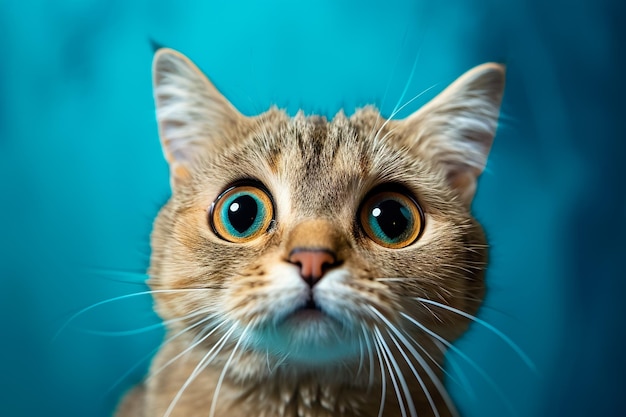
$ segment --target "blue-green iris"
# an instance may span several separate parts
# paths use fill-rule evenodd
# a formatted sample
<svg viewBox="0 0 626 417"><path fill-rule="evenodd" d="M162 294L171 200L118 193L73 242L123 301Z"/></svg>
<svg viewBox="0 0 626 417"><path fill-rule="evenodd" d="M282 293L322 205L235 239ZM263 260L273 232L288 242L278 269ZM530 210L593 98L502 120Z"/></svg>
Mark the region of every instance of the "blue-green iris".
<svg viewBox="0 0 626 417"><path fill-rule="evenodd" d="M264 225L267 214L267 210L263 201L256 195L247 191L236 192L227 197L226 201L222 204L220 212L220 220L225 230L232 236L239 239L244 239L258 233Z"/></svg>
<svg viewBox="0 0 626 417"><path fill-rule="evenodd" d="M368 222L370 229L375 236L383 242L392 245L403 241L411 234L415 221L411 211L407 207L397 200L389 198L381 201L371 207L368 214Z"/></svg>

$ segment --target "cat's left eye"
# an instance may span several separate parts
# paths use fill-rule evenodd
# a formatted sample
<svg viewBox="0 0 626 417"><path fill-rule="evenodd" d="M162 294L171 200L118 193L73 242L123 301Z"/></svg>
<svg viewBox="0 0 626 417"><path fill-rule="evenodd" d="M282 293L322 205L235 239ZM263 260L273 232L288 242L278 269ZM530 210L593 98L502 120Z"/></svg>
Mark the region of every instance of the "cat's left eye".
<svg viewBox="0 0 626 417"><path fill-rule="evenodd" d="M424 227L424 217L422 209L416 201L407 193L396 191L380 191L371 194L364 202L360 209L359 219L362 227L368 237L381 246L393 249L398 249L408 246L417 240L423 231Z"/></svg>
<svg viewBox="0 0 626 417"><path fill-rule="evenodd" d="M225 240L236 243L243 243L257 238L269 229L274 215L273 203L268 193L262 188L252 185L241 185L229 188L220 194L209 210L209 222L216 235Z"/></svg>

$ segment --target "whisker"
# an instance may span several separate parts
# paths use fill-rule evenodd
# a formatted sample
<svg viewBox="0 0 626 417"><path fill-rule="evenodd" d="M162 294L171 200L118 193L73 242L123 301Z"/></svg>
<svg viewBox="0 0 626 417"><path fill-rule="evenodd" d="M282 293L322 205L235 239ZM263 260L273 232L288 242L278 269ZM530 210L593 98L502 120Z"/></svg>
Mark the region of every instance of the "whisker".
<svg viewBox="0 0 626 417"><path fill-rule="evenodd" d="M163 417L169 417L171 414L176 404L177 404L186 388L194 381L198 374L204 370L221 350L226 343L231 334L233 333L237 324L233 324L225 334L220 339L203 357L198 363L183 385L179 390L171 402Z"/></svg>
<svg viewBox="0 0 626 417"><path fill-rule="evenodd" d="M444 322L442 318L439 316L433 311L431 309L429 306L424 306L426 310L428 310L431 314L432 317L436 318L438 322L442 323Z"/></svg>
<svg viewBox="0 0 626 417"><path fill-rule="evenodd" d="M469 269L470 268L476 270L480 270L484 268L481 264L480 266L466 265L468 267L460 266L462 265L446 264L442 263L441 266L446 268L457 269L467 273L468 274L472 274L475 272Z"/></svg>
<svg viewBox="0 0 626 417"><path fill-rule="evenodd" d="M370 341L367 332L362 324L361 328L366 351L367 351L369 360L369 366L368 385L367 392L369 393L373 386L374 380L374 368L375 366L373 354Z"/></svg>
<svg viewBox="0 0 626 417"><path fill-rule="evenodd" d="M218 329L226 323L222 321L212 329L205 335L200 338L185 349L181 352L180 352L164 364L152 371L147 378L147 380L154 377L166 368L184 355L192 350L203 342L218 330ZM198 323L191 327L194 327L198 325L215 317L217 315L211 315L202 321ZM179 332L176 336L177 336L185 332Z"/></svg>
<svg viewBox="0 0 626 417"><path fill-rule="evenodd" d="M159 293L165 293L186 292L204 290L209 288L189 288L187 289L156 290L148 290L124 295L112 298L98 302L82 309L72 315L68 319L55 334L52 339L52 342L55 342L60 334L64 331L67 326L78 317L85 313L103 305L118 301L140 296Z"/></svg>
<svg viewBox="0 0 626 417"><path fill-rule="evenodd" d="M230 337L234 332L236 328L236 324L233 324L229 329L218 341L211 349L209 352L215 350L211 357L207 361L202 368L193 372L193 376L195 377L203 371L209 365L211 361L217 357L217 356L226 345Z"/></svg>
<svg viewBox="0 0 626 417"><path fill-rule="evenodd" d="M223 368L217 383L210 410L209 417L214 417L217 401L222 384L226 374L228 368L245 335L250 325L247 325L243 330L240 336Z"/></svg>
<svg viewBox="0 0 626 417"><path fill-rule="evenodd" d="M153 330L163 328L165 324L163 322L159 322L154 324L146 326L136 329L121 331L106 331L102 330L82 329L78 329L83 333L98 336L107 336L118 337L131 336L152 331Z"/></svg>
<svg viewBox="0 0 626 417"><path fill-rule="evenodd" d="M164 346L177 338L181 335L206 321L213 317L209 316L199 322L189 326L174 335L158 345L142 358L126 372L122 376L116 380L113 384L106 392L107 396L110 393L135 370L143 363L147 360L151 358Z"/></svg>
<svg viewBox="0 0 626 417"><path fill-rule="evenodd" d="M453 377L451 373L447 372L444 368L440 366L443 372L454 382L459 386L469 395L472 400L476 400L476 395L466 375L462 369L453 357L453 355L446 355L446 358L449 363L452 370L458 377L460 381L458 381ZM444 355L446 352L446 348L439 340L433 339L433 341L438 348Z"/></svg>
<svg viewBox="0 0 626 417"><path fill-rule="evenodd" d="M275 369L277 369L289 358L290 354L290 352L287 352L276 362Z"/></svg>
<svg viewBox="0 0 626 417"><path fill-rule="evenodd" d="M396 108L385 122L381 125L373 139L374 143L378 140L378 136L384 128L392 119L396 114L402 110L408 105L426 93L432 89L436 87L437 84L434 84L423 91L416 95L398 108Z"/></svg>
<svg viewBox="0 0 626 417"><path fill-rule="evenodd" d="M356 377L357 378L359 377L363 369L364 361L364 352L363 341L361 335L358 335L359 351L359 365L357 370Z"/></svg>
<svg viewBox="0 0 626 417"><path fill-rule="evenodd" d="M422 303L430 304L442 308L469 319L481 325L495 334L499 337L515 351L519 356L533 372L538 373L536 366L533 362L523 351L523 350L501 331L494 326L479 318L463 311L447 305L420 297L416 297L415 299Z"/></svg>
<svg viewBox="0 0 626 417"><path fill-rule="evenodd" d="M387 333L396 347L403 357L417 380L422 390L425 394L433 412L436 417L440 417L438 410L433 401L429 391L418 372L415 368L413 364L408 356L404 350L400 345L398 341L388 329ZM406 342L402 342L406 345L404 346L411 347Z"/></svg>
<svg viewBox="0 0 626 417"><path fill-rule="evenodd" d="M178 322L187 320L191 318L202 314L206 314L206 311L197 311L182 317L178 317L164 321L160 321L154 324L136 329L121 331L106 331L86 329L81 329L82 332L94 335L105 336L130 336L147 332L160 328L164 327L170 324Z"/></svg>
<svg viewBox="0 0 626 417"><path fill-rule="evenodd" d="M401 331L386 318L375 308L370 306L373 312L387 325L390 330L394 332L412 354L429 377L442 397L448 408L453 415L459 415L455 407L445 388L439 379L434 373L431 367L427 364L423 358L408 341L404 336ZM430 394L421 377L417 373L417 372L406 356L405 359L414 373L436 417L440 416L439 415L438 411ZM404 355L403 350L399 347L400 352ZM391 334L392 340L394 339Z"/></svg>
<svg viewBox="0 0 626 417"><path fill-rule="evenodd" d="M403 282L409 280L418 280L421 278L417 277L400 277L396 278L376 278L375 280L377 281L384 282L388 281L393 282Z"/></svg>
<svg viewBox="0 0 626 417"><path fill-rule="evenodd" d="M385 369L383 365L383 361L381 357L381 353L380 349L376 340L372 340L374 342L373 345L376 351L378 359L380 369L381 377L381 397L379 410L378 417L383 417L383 413L386 400L386 374ZM367 336L367 331L363 325L361 326L365 336ZM371 341L367 337L368 342ZM372 369L372 376L373 374L373 367ZM372 352L372 350L369 351Z"/></svg>
<svg viewBox="0 0 626 417"><path fill-rule="evenodd" d="M95 278L105 280L111 282L117 282L125 284L145 286L148 276L145 272L140 272L116 270L101 269L88 268L86 272L90 274Z"/></svg>
<svg viewBox="0 0 626 417"><path fill-rule="evenodd" d="M270 360L269 355L269 347L265 349L266 351L266 362L268 369L270 375L274 373L273 372L271 368Z"/></svg>
<svg viewBox="0 0 626 417"><path fill-rule="evenodd" d="M399 111L398 106L405 96L407 92L414 75L417 63L421 54L421 45L419 49L415 59L413 65L409 78L405 86L401 95L393 109L391 115L387 120L391 119ZM381 112L383 110L387 95L390 87L391 81L394 77L397 69L400 55L398 55L390 78L387 83L379 108ZM374 123L367 137L371 137L373 132L376 127L377 123ZM381 126L375 136L376 138L381 130L386 122L386 120ZM405 32L403 43L405 42L408 29L408 27Z"/></svg>
<svg viewBox="0 0 626 417"><path fill-rule="evenodd" d="M401 95L393 109L391 118L397 113L398 107L402 101L405 97L409 87L412 81L416 71L417 64L421 55L422 48L421 46L417 53L415 58L413 64L408 80L405 84L405 86L401 94Z"/></svg>
<svg viewBox="0 0 626 417"><path fill-rule="evenodd" d="M444 366L440 365L439 363L421 344L410 335L406 334L409 340L419 348L426 356L430 361L436 365L438 369L439 369L451 380L460 386L459 380L458 382L451 373L446 370ZM445 354L445 348L443 351L443 347L438 345L439 349ZM437 340L435 343L439 343Z"/></svg>
<svg viewBox="0 0 626 417"><path fill-rule="evenodd" d="M446 269L445 274L437 274L430 271L425 270L421 270L417 276L399 277L383 277L375 278L376 281L383 282L401 282L412 281L433 282L437 283L441 281L446 278L462 278L466 277L466 275L455 271L447 270Z"/></svg>
<svg viewBox="0 0 626 417"><path fill-rule="evenodd" d="M379 347L379 354L384 360L391 379L392 384L397 398L401 413L402 417L406 417L406 412L398 384L396 377L392 369L388 358L385 350L385 346L388 349L385 342L381 340L380 332L376 326L374 329L376 333L375 338L376 343Z"/></svg>
<svg viewBox="0 0 626 417"><path fill-rule="evenodd" d="M131 277L142 278L142 281L128 281L120 280L121 282L134 283L138 283L145 284L145 282L149 277L148 273L144 270L140 271L135 271L94 266L85 266L84 268L85 272L95 275L104 275L106 279L111 276L127 277Z"/></svg>
<svg viewBox="0 0 626 417"><path fill-rule="evenodd" d="M391 73L386 85L384 93L380 103L380 109L382 110L388 94L391 84L395 77L397 71L399 67L400 59L402 56L404 51L404 47L406 46L407 37L409 30L409 25L405 29L400 49L398 54L396 57L394 65ZM401 97L399 101L401 101L403 97Z"/></svg>
<svg viewBox="0 0 626 417"><path fill-rule="evenodd" d="M384 340L382 335L378 327L375 327L374 329L378 338L381 342L382 346L386 352L386 356L393 366L395 370L398 379L402 387L403 392L408 406L411 417L416 417L417 413L408 386L399 366L392 353L388 345ZM402 416L406 415L406 411L404 411L404 406L402 406L401 410ZM404 356L403 350L400 350L402 355ZM400 401L400 397L397 392L399 402Z"/></svg>
<svg viewBox="0 0 626 417"><path fill-rule="evenodd" d="M462 358L484 378L487 383L491 386L507 407L512 415L516 415L514 407L494 381L489 377L485 371L463 352L455 346L433 331L429 329L418 321L402 312L400 314L432 337L444 344L449 349L457 354Z"/></svg>

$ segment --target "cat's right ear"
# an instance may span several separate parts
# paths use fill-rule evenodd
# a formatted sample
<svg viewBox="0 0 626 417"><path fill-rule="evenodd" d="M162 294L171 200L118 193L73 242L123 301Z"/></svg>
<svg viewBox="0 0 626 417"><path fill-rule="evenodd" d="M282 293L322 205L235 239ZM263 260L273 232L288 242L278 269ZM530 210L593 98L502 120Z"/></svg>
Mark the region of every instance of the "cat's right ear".
<svg viewBox="0 0 626 417"><path fill-rule="evenodd" d="M160 138L165 156L169 164L172 186L189 178L190 169L198 155L208 152L228 140L236 126L246 119L215 87L199 69L184 55L172 49L163 48L156 51L153 61L153 84Z"/></svg>
<svg viewBox="0 0 626 417"><path fill-rule="evenodd" d="M461 201L469 207L475 194L477 179L484 169L496 130L505 81L505 66L494 63L486 63L469 70L419 110L400 122L404 137L408 139L408 146L439 167L446 176L448 183L456 192Z"/></svg>

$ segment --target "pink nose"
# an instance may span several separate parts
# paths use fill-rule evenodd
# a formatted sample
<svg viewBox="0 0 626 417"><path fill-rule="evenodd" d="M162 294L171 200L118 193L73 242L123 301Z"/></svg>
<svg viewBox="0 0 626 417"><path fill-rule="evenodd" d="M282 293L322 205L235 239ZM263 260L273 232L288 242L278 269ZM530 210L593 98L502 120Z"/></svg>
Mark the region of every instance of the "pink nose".
<svg viewBox="0 0 626 417"><path fill-rule="evenodd" d="M292 250L289 256L289 262L298 265L300 268L300 276L312 287L321 279L328 268L331 267L337 263L334 253L325 249L315 249L297 248Z"/></svg>

